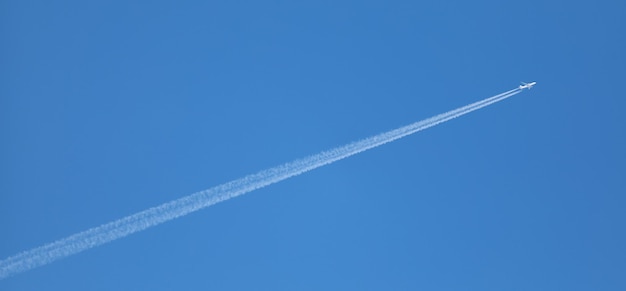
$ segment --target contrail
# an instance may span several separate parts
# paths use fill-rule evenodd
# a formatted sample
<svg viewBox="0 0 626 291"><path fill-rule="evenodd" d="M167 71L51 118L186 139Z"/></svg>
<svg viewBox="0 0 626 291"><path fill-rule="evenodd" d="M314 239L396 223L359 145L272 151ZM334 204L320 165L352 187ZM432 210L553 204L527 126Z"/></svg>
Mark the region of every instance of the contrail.
<svg viewBox="0 0 626 291"><path fill-rule="evenodd" d="M42 266L57 260L118 239L226 200L281 181L362 152L393 141L474 111L520 93L521 89L517 88L418 122L386 132L361 140L272 168L199 192L178 199L87 230L53 242L15 255L0 261L0 280L34 268Z"/></svg>

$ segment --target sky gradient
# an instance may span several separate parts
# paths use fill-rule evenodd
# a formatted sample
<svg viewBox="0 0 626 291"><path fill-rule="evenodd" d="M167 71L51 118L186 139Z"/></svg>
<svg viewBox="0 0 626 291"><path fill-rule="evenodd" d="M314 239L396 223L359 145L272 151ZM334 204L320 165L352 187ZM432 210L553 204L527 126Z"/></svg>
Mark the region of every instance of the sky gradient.
<svg viewBox="0 0 626 291"><path fill-rule="evenodd" d="M1 281L0 290L136 290L207 289L230 290L469 290L622 290L626 288L625 224L626 118L618 111L626 106L621 87L626 76L625 4L617 2L535 1L507 4L494 1L463 2L367 1L256 2L240 1L127 3L122 1L92 4L75 1L11 1L0 4L0 184L0 259L151 207L252 173L442 113L516 87L520 81L538 81L534 89L426 131L103 246Z"/></svg>

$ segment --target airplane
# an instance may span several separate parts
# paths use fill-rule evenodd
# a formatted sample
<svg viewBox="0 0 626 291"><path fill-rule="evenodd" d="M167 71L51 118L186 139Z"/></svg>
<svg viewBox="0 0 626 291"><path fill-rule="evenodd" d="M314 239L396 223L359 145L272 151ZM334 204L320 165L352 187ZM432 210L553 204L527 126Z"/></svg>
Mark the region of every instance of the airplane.
<svg viewBox="0 0 626 291"><path fill-rule="evenodd" d="M522 82L522 85L519 86L519 89L531 89L536 83L537 82L526 83Z"/></svg>

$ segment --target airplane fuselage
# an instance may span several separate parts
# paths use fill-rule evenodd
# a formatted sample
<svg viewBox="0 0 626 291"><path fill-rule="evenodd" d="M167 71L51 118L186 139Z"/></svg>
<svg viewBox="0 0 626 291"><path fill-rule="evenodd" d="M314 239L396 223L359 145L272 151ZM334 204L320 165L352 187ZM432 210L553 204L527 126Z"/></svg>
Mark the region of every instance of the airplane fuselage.
<svg viewBox="0 0 626 291"><path fill-rule="evenodd" d="M537 82L533 82L529 83L521 83L523 84L519 86L519 89L531 89L536 83Z"/></svg>

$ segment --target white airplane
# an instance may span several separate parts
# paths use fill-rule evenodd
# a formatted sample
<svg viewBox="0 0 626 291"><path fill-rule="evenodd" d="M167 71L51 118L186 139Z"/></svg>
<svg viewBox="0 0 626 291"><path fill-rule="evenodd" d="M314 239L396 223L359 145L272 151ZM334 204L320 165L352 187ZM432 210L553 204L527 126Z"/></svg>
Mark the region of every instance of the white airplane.
<svg viewBox="0 0 626 291"><path fill-rule="evenodd" d="M519 86L519 89L531 89L536 83L537 82L526 83L522 82L522 85Z"/></svg>

